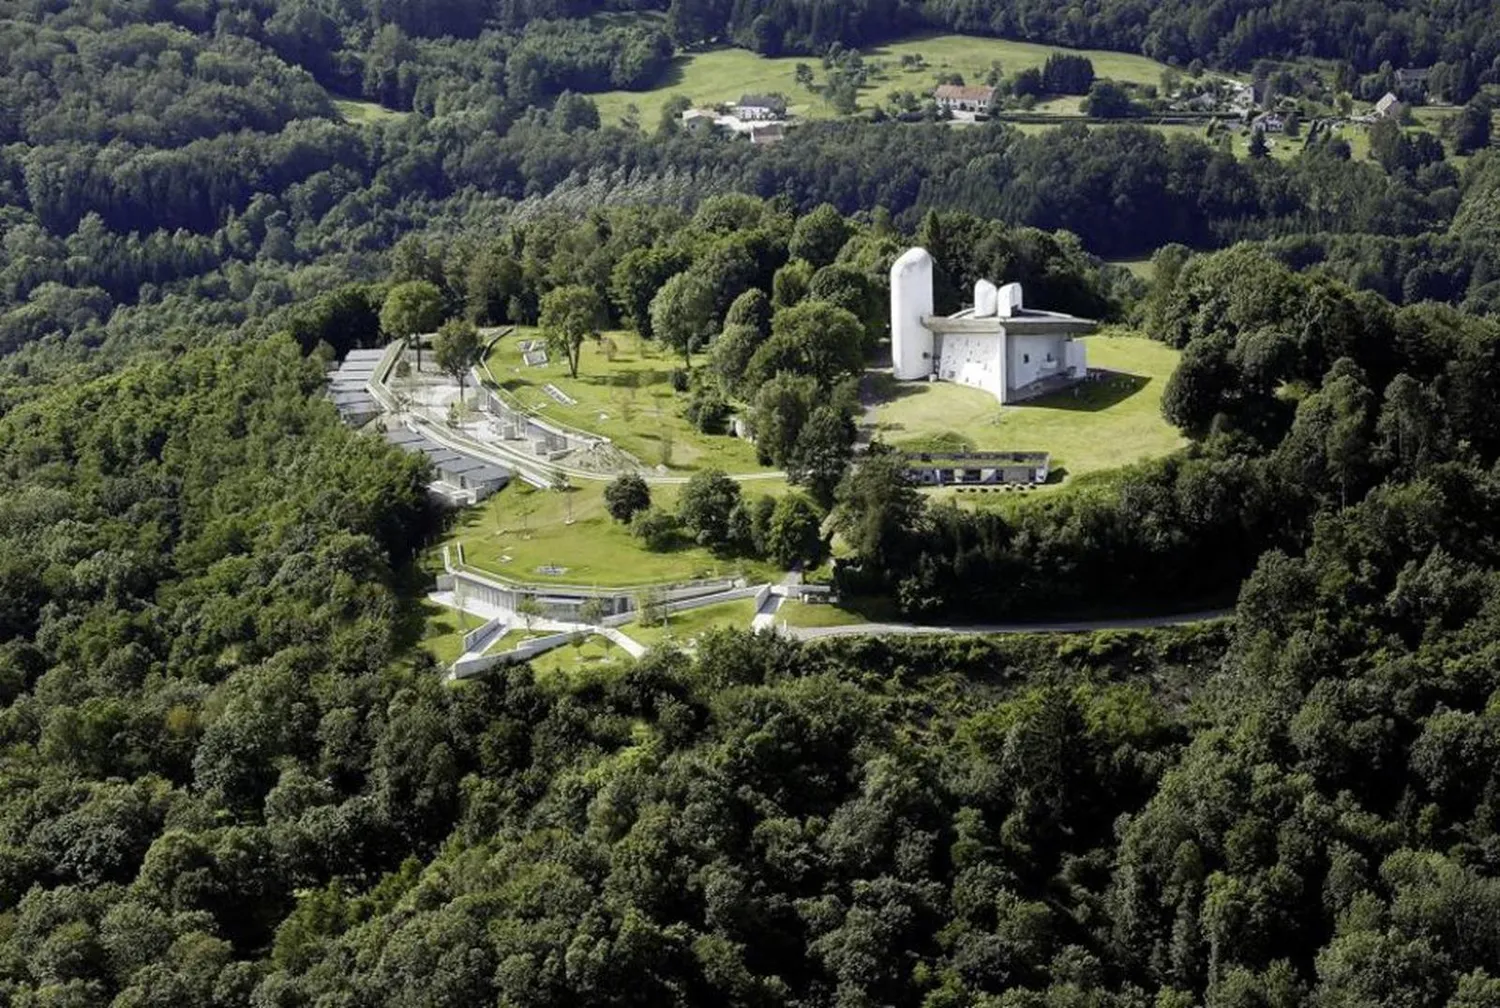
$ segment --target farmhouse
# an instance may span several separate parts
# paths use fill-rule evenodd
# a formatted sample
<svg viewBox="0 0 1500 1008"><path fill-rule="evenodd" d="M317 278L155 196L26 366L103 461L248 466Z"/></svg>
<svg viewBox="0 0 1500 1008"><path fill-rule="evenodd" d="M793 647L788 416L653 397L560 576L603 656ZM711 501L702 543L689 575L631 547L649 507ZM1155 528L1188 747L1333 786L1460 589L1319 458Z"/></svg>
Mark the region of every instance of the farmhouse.
<svg viewBox="0 0 1500 1008"><path fill-rule="evenodd" d="M1397 68L1394 73L1395 90L1403 97L1420 99L1425 97L1429 86L1430 68Z"/></svg>
<svg viewBox="0 0 1500 1008"><path fill-rule="evenodd" d="M759 95L747 94L742 96L734 108L734 115L741 120L754 120L761 121L779 119L785 116L787 109L786 99L773 95Z"/></svg>
<svg viewBox="0 0 1500 1008"><path fill-rule="evenodd" d="M1387 92L1376 104L1374 114L1376 118L1384 118L1399 119L1405 107L1394 93Z"/></svg>
<svg viewBox="0 0 1500 1008"><path fill-rule="evenodd" d="M766 145L778 143L785 139L785 125L779 122L757 123L752 126L749 132L750 142L754 145Z"/></svg>
<svg viewBox="0 0 1500 1008"><path fill-rule="evenodd" d="M939 106L951 112L962 112L988 114L993 102L995 91L994 87L945 84L937 87L933 93L933 97Z"/></svg>
<svg viewBox="0 0 1500 1008"><path fill-rule="evenodd" d="M974 305L945 318L933 315L933 259L925 249L911 248L898 258L891 268L891 327L893 371L896 380L948 381L984 389L1002 403L1018 402L1051 392L1087 377L1086 346L1076 338L1096 331L1096 322L1066 314L1025 308L1020 284L1010 283L1000 287L983 279L974 286Z"/></svg>

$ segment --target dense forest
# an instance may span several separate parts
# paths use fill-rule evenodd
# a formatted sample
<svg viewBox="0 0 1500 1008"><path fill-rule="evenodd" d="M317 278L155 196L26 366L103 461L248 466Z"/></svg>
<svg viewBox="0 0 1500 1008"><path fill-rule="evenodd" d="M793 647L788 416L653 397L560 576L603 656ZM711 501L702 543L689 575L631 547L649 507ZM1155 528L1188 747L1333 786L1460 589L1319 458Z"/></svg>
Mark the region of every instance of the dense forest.
<svg viewBox="0 0 1500 1008"><path fill-rule="evenodd" d="M1500 488L1483 465L1422 462L1349 490L1296 549L1267 551L1243 587L1232 624L1162 632L980 642L870 641L813 645L729 632L594 679L538 681L525 666L488 681L445 686L427 658L412 659L401 572L427 521L415 465L335 424L331 408L308 398L319 369L284 337L250 348L209 347L36 398L0 419L0 503L6 515L0 845L0 988L11 1005L591 1005L1486 1006L1500 997L1500 892L1494 880L1496 527ZM1234 258L1185 269L1161 315L1168 333ZM1222 308L1237 325L1258 318L1251 286ZM1349 365L1337 364L1298 422L1317 395L1346 399ZM1415 355L1433 327L1401 326ZM1419 461L1429 441L1414 430L1407 450Z"/></svg>

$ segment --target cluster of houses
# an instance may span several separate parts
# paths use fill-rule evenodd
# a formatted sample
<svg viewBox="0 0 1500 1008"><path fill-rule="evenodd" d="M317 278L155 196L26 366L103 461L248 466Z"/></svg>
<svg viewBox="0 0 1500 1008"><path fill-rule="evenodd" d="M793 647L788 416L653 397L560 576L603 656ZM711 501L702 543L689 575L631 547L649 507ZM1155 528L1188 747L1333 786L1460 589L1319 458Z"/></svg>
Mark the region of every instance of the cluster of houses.
<svg viewBox="0 0 1500 1008"><path fill-rule="evenodd" d="M713 107L689 108L680 115L684 127L696 129L721 129L746 138L754 145L774 144L783 140L791 123L785 98L778 95L745 94L736 102ZM1284 110L1270 106L1269 96L1260 101L1252 84L1227 78L1215 78L1195 94L1177 97L1168 107L1172 111L1234 116L1253 132L1280 133L1287 127ZM989 116L996 106L997 88L985 85L941 84L930 93L935 104L955 119L970 120ZM1380 119L1400 119L1406 108L1406 99L1401 96L1426 92L1428 69L1400 69L1395 71L1395 91L1388 92L1376 103L1372 113L1352 118L1356 123L1370 123Z"/></svg>
<svg viewBox="0 0 1500 1008"><path fill-rule="evenodd" d="M784 139L789 122L787 101L778 95L745 94L735 103L712 108L689 108L680 115L684 127L692 129L723 129L735 135L745 136L753 145L764 145L777 143Z"/></svg>

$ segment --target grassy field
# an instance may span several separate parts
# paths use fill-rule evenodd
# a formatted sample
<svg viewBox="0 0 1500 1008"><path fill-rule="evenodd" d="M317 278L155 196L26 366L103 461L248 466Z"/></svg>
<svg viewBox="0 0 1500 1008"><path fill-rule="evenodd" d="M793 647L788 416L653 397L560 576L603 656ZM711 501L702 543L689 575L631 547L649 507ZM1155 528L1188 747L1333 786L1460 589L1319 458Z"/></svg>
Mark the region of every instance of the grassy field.
<svg viewBox="0 0 1500 1008"><path fill-rule="evenodd" d="M842 608L835 604L823 603L810 604L799 601L786 600L777 612L776 619L792 627L814 628L851 625L869 622L865 616Z"/></svg>
<svg viewBox="0 0 1500 1008"><path fill-rule="evenodd" d="M729 435L704 435L680 415L686 397L673 392L669 376L682 363L677 357L638 338L632 333L612 332L604 335L617 349L611 361L602 343L587 342L582 351L579 378L570 378L566 364L560 358L536 367L526 365L518 341L536 336L535 330L519 330L498 342L487 361L493 376L510 394L541 417L605 436L652 468L664 464L671 471L685 475L706 468L718 468L733 474L769 471L757 462L752 444ZM543 390L550 383L576 401L574 405L562 405Z"/></svg>
<svg viewBox="0 0 1500 1008"><path fill-rule="evenodd" d="M1119 372L1119 377L1015 406L1000 406L988 392L951 383L894 385L892 397L876 408L877 435L884 440L900 447L1048 451L1053 470L1073 475L1111 468L1174 451L1186 440L1162 418L1159 405L1163 389L1178 359L1177 351L1140 336L1102 334L1087 338L1089 366Z"/></svg>
<svg viewBox="0 0 1500 1008"><path fill-rule="evenodd" d="M421 646L427 650L443 665L449 665L462 655L462 642L464 634L476 628L482 622L479 618L424 601L422 607L425 620Z"/></svg>
<svg viewBox="0 0 1500 1008"><path fill-rule="evenodd" d="M634 622L621 628L628 636L648 647L658 646L669 642L685 646L706 630L722 626L748 629L756 611L753 597L692 609L670 616L665 623L646 626Z"/></svg>
<svg viewBox="0 0 1500 1008"><path fill-rule="evenodd" d="M756 561L719 559L705 549L689 546L665 553L650 552L604 509L604 482L586 481L568 491L538 490L517 481L476 508L467 509L446 541L463 543L465 562L478 569L519 581L591 585L606 587L675 582L740 573L768 581L780 575L772 565ZM675 509L681 486L668 484L652 486L653 504L669 510ZM746 495L784 492L785 484L779 481L746 484ZM560 568L560 573L546 573L540 568Z"/></svg>
<svg viewBox="0 0 1500 1008"><path fill-rule="evenodd" d="M678 56L666 82L654 90L642 92L616 91L592 95L605 122L619 122L633 104L644 128L654 131L665 103L679 94L702 106L735 100L745 93L779 92L788 98L791 113L803 118L830 118L836 113L820 94L799 87L794 80L795 66L800 62L813 67L820 84L826 77L818 59L806 57L766 58L742 49L724 49ZM996 61L1006 75L1043 64L1051 52L1074 50L1014 41L949 34L921 36L863 51L867 62L883 64L860 94L862 107L881 101L891 90L931 91L939 73L959 72L970 83L978 83ZM1158 83L1164 65L1142 56L1101 50L1082 50L1092 61L1098 76L1139 83ZM920 54L926 65L919 69L902 70L901 57ZM1078 99L1060 99L1075 106Z"/></svg>
<svg viewBox="0 0 1500 1008"><path fill-rule="evenodd" d="M354 124L376 124L385 121L404 119L409 113L390 109L373 102L344 99L333 99L333 104L345 121Z"/></svg>
<svg viewBox="0 0 1500 1008"><path fill-rule="evenodd" d="M544 681L556 676L573 676L621 661L631 660L629 654L600 634L592 634L587 637L551 650L531 660L531 667L539 679Z"/></svg>
<svg viewBox="0 0 1500 1008"><path fill-rule="evenodd" d="M1153 279L1154 270L1151 256L1137 258L1109 260L1113 265L1123 267L1139 279L1149 283Z"/></svg>

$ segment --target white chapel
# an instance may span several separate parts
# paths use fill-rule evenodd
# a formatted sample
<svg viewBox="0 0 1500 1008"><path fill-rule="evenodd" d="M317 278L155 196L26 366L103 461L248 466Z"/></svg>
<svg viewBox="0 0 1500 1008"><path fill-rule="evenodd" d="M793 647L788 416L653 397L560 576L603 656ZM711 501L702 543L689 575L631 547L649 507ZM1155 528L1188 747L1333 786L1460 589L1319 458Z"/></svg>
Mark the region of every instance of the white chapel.
<svg viewBox="0 0 1500 1008"><path fill-rule="evenodd" d="M1025 308L1021 285L1012 282L1001 286L981 279L974 287L974 305L949 316L934 316L932 256L923 248L910 248L893 263L890 275L892 353L894 377L899 380L942 380L988 390L1001 403L1016 403L1060 389L1087 376L1086 346L1076 338L1097 330L1097 322L1062 313Z"/></svg>

